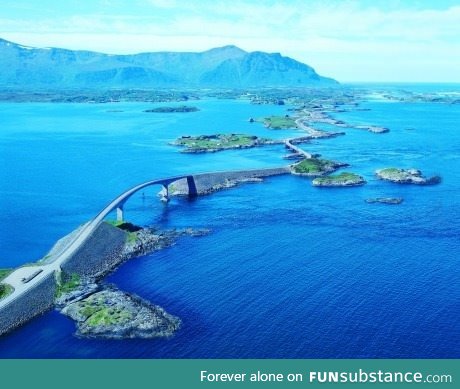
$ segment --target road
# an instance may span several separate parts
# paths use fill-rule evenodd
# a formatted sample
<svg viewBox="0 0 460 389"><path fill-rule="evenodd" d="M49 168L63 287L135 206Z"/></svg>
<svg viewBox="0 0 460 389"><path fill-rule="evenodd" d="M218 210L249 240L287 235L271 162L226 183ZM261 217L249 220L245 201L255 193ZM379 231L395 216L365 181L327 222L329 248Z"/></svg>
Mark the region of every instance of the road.
<svg viewBox="0 0 460 389"><path fill-rule="evenodd" d="M297 154L302 155L307 159L309 159L313 158L313 155L294 145L290 142L304 140L306 139L306 137L302 137L300 138L291 138L284 140L286 147L293 151Z"/></svg>
<svg viewBox="0 0 460 389"><path fill-rule="evenodd" d="M122 204L136 192L146 187L154 185L167 185L170 183L188 177L186 176L179 176L149 181L136 186L122 193L112 201L98 213L95 217L80 228L73 239L64 247L56 253L54 253L47 259L45 264L38 263L33 265L24 266L16 269L1 282L11 285L14 289L13 293L0 301L0 309L31 289L52 273L60 269L61 265L74 254L91 235L105 218L109 214ZM21 279L30 277L38 270L42 272L25 284Z"/></svg>
<svg viewBox="0 0 460 389"><path fill-rule="evenodd" d="M73 256L76 252L95 231L108 215L122 205L135 193L146 187L156 185L166 186L174 182L188 177L199 178L200 176L219 175L233 173L248 173L252 170L244 170L246 171L205 173L194 175L185 175L169 177L145 182L134 187L122 193L113 200L106 206L91 220L76 230L74 235L61 249L56 252L51 251L48 258L42 263L37 263L17 268L1 282L11 285L14 289L13 293L6 297L0 300L0 309L1 309L31 289L52 273L60 269L61 265L67 260ZM38 270L42 270L38 275L25 284L21 279L30 277ZM274 170L272 169L253 169L255 171Z"/></svg>

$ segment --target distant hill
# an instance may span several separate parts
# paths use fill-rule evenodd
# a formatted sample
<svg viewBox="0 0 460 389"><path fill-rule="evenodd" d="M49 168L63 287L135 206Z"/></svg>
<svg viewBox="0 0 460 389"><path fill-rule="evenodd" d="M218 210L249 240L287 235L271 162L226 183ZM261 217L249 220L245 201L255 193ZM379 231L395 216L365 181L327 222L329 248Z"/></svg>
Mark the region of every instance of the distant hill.
<svg viewBox="0 0 460 389"><path fill-rule="evenodd" d="M93 88L106 87L129 88L169 88L187 87L214 88L318 86L325 86L337 84L335 80L319 76L312 67L278 53L248 52L234 46L225 46L198 53L188 52L155 52L130 55L112 55L87 51L77 51L55 48L35 48L23 46L0 38L0 87L39 88Z"/></svg>

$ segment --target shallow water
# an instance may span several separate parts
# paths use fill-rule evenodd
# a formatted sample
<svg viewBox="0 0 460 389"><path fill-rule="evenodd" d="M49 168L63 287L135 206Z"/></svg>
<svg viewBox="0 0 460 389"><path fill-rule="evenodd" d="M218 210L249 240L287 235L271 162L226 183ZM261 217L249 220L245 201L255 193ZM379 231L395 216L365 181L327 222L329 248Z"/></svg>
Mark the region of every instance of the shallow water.
<svg viewBox="0 0 460 389"><path fill-rule="evenodd" d="M308 179L288 176L270 178L259 184L249 184L194 200L176 199L164 207L155 196L158 187L146 190L144 198L137 196L127 204L127 217L134 222L166 228L190 226L212 228L212 235L196 238L182 238L173 247L128 262L106 280L152 301L184 320L182 328L171 339L107 341L75 338L73 322L53 310L0 339L0 357L149 357L258 358L401 357L422 358L459 357L458 250L460 196L459 191L459 105L368 102L364 105L372 110L341 113L336 117L358 124L375 124L390 127L391 133L378 135L350 128L345 136L304 145L305 149L353 165L345 170L361 173L369 182L365 187L338 189L312 188ZM286 113L288 107L251 105L241 101L210 100L194 102L202 111L184 114L141 113L153 104L129 103L105 104L0 104L2 127L0 134L1 180L0 267L14 266L43 257L54 241L95 215L106 203L122 191L139 182L172 174L283 165L284 146L277 146L200 155L182 154L167 143L184 134L209 134L217 132L247 132L262 136L282 138L297 132L268 130L258 123L248 123L247 118ZM444 182L432 187L400 186L374 179L373 170L386 166L417 167L429 175L440 173ZM363 200L372 197L404 197L401 205L368 204Z"/></svg>

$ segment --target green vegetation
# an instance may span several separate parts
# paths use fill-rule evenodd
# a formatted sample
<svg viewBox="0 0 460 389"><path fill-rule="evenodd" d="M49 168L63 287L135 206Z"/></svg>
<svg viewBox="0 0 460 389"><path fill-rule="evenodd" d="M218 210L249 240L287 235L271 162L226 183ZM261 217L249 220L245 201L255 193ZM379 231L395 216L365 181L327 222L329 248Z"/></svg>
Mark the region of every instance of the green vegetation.
<svg viewBox="0 0 460 389"><path fill-rule="evenodd" d="M14 269L0 269L0 281L7 277L12 271Z"/></svg>
<svg viewBox="0 0 460 389"><path fill-rule="evenodd" d="M130 222L113 220L108 220L105 222L113 226L121 229L128 232L135 232L141 230L142 228L131 223Z"/></svg>
<svg viewBox="0 0 460 389"><path fill-rule="evenodd" d="M0 299L2 299L10 295L14 290L14 289L11 285L7 284L0 284Z"/></svg>
<svg viewBox="0 0 460 389"><path fill-rule="evenodd" d="M398 175L402 173L402 170L397 168L387 168L380 170L380 173L384 175Z"/></svg>
<svg viewBox="0 0 460 389"><path fill-rule="evenodd" d="M385 168L375 171L376 175L381 179L390 181L401 184L431 185L438 184L442 181L440 176L434 176L429 178L422 176L422 172L417 169L405 169L389 168Z"/></svg>
<svg viewBox="0 0 460 389"><path fill-rule="evenodd" d="M107 308L107 307L97 311L89 317L86 323L91 326L108 325L118 324L125 323L129 322L133 317L128 311L118 308Z"/></svg>
<svg viewBox="0 0 460 389"><path fill-rule="evenodd" d="M129 244L133 244L137 241L138 237L136 233L134 232L128 232L127 235L126 242Z"/></svg>
<svg viewBox="0 0 460 389"><path fill-rule="evenodd" d="M361 185L365 184L365 180L359 175L354 173L344 172L337 175L332 175L324 177L319 177L314 179L312 183L315 186L354 186Z"/></svg>
<svg viewBox="0 0 460 389"><path fill-rule="evenodd" d="M125 221L113 220L108 220L104 221L108 224L109 224L115 227L119 227L123 225L124 223L125 225Z"/></svg>
<svg viewBox="0 0 460 389"><path fill-rule="evenodd" d="M143 112L154 113L178 113L195 112L200 110L196 107L190 106L181 105L183 106L178 106L174 107L168 106L160 107L146 110Z"/></svg>
<svg viewBox="0 0 460 389"><path fill-rule="evenodd" d="M259 138L256 136L241 134L218 134L214 135L186 136L177 139L174 143L176 145L182 146L186 148L186 152L201 152L218 151L226 149L251 147L272 142L271 140L263 138Z"/></svg>
<svg viewBox="0 0 460 389"><path fill-rule="evenodd" d="M272 116L258 119L255 121L264 123L264 124L267 128L276 129L292 129L297 128L297 124L296 124L294 119L287 115L285 116Z"/></svg>
<svg viewBox="0 0 460 389"><path fill-rule="evenodd" d="M341 165L329 160L314 158L310 158L308 159L304 159L299 163L292 166L294 172L299 174L316 175L320 175L325 173L330 172L341 166Z"/></svg>
<svg viewBox="0 0 460 389"><path fill-rule="evenodd" d="M76 289L81 283L81 278L78 274L74 273L64 281L58 282L56 293L56 296L59 297L66 293L68 293Z"/></svg>
<svg viewBox="0 0 460 389"><path fill-rule="evenodd" d="M78 303L78 314L83 316L85 323L91 326L108 325L126 323L133 319L133 315L128 311L119 306L108 306L103 298L92 296Z"/></svg>

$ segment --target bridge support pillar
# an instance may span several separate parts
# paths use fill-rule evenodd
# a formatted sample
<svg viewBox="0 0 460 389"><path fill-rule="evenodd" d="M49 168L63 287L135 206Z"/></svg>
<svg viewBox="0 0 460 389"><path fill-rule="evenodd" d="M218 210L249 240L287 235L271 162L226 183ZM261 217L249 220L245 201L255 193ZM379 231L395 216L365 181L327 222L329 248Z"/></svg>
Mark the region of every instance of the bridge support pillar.
<svg viewBox="0 0 460 389"><path fill-rule="evenodd" d="M124 219L123 205L119 205L121 206L118 206L116 210L117 220L118 222L122 222Z"/></svg>
<svg viewBox="0 0 460 389"><path fill-rule="evenodd" d="M162 195L160 200L165 203L168 203L170 199L169 198L169 189L168 184L164 184L163 187Z"/></svg>
<svg viewBox="0 0 460 389"><path fill-rule="evenodd" d="M188 196L191 198L193 198L197 196L197 189L194 177L192 176L187 176L188 192Z"/></svg>

